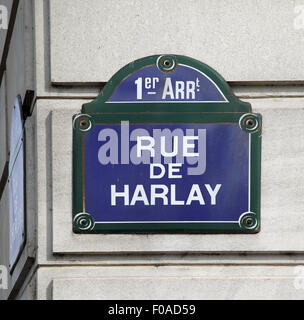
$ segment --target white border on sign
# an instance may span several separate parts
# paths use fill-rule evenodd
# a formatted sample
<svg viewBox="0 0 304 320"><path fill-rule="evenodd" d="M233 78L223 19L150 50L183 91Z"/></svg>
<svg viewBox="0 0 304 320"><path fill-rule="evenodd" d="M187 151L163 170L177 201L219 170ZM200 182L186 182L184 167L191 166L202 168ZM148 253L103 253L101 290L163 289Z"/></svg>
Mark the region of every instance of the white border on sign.
<svg viewBox="0 0 304 320"><path fill-rule="evenodd" d="M136 223L134 224L141 223L234 223L239 224L239 221L240 217L246 212L242 213L237 221L173 221L123 221L110 221L100 222L96 221L95 224L107 224L111 223L116 224L116 223L125 224ZM250 204L251 198L251 176L250 178L251 172L251 165L250 167L251 161L251 134L249 134L248 141L249 146L248 151L248 212L251 212L251 208Z"/></svg>

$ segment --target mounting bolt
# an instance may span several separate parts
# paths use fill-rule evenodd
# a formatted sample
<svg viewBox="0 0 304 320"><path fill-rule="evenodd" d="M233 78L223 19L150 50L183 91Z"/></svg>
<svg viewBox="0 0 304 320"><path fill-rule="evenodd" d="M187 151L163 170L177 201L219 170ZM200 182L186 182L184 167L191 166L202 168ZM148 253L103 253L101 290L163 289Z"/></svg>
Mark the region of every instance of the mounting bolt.
<svg viewBox="0 0 304 320"><path fill-rule="evenodd" d="M73 127L78 129L83 132L89 131L92 127L93 125L92 121L91 116L90 116L86 114L77 114L73 120Z"/></svg>
<svg viewBox="0 0 304 320"><path fill-rule="evenodd" d="M177 66L177 62L175 57L170 55L163 55L165 56L160 56L157 60L156 64L160 71L167 73L171 72L175 70Z"/></svg>
<svg viewBox="0 0 304 320"><path fill-rule="evenodd" d="M76 214L73 220L74 222L74 227L76 231L81 230L79 231L84 231L91 230L94 228L95 222L93 218L90 214L83 212Z"/></svg>
<svg viewBox="0 0 304 320"><path fill-rule="evenodd" d="M239 120L239 125L241 129L249 133L253 133L259 131L261 127L259 116L255 114L251 113L247 113L247 114L242 115Z"/></svg>
<svg viewBox="0 0 304 320"><path fill-rule="evenodd" d="M258 221L256 217L256 214L252 212L246 212L241 216L239 220L239 224L241 227L242 228L248 230L253 230L257 229L258 225Z"/></svg>

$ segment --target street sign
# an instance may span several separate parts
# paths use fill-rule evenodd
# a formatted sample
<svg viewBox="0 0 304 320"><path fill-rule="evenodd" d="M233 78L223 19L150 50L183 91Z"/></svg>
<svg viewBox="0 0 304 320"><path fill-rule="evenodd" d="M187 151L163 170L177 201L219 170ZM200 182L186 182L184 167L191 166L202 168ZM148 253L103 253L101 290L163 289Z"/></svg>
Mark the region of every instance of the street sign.
<svg viewBox="0 0 304 320"><path fill-rule="evenodd" d="M73 231L79 233L144 232L232 232L254 233L260 230L260 166L261 144L261 116L251 112L251 106L235 97L222 77L207 65L187 57L172 55L145 57L126 66L113 76L101 93L93 102L83 105L82 113L73 117Z"/></svg>
<svg viewBox="0 0 304 320"><path fill-rule="evenodd" d="M9 187L9 241L10 245L9 252L10 269L13 268L25 243L25 218L24 173L24 123L22 115L22 108L20 96L18 96L15 100L12 113L11 127L10 144L9 175L8 183Z"/></svg>

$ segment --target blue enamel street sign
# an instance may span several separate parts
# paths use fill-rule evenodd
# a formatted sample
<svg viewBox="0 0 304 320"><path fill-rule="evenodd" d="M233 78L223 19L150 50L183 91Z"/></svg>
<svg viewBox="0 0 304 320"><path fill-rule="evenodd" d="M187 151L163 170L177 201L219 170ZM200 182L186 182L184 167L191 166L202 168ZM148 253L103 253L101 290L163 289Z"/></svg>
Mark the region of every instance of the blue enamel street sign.
<svg viewBox="0 0 304 320"><path fill-rule="evenodd" d="M24 121L22 115L22 105L20 95L15 100L12 112L11 123L10 146L9 173L8 185L9 187L9 244L10 242L9 251L9 262L10 270L13 269L24 246L25 242L25 204L24 175L25 177L24 168Z"/></svg>
<svg viewBox="0 0 304 320"><path fill-rule="evenodd" d="M168 77L167 73L161 72L157 65L153 65L143 68L132 74L119 84L117 88L107 102L133 103L146 102L158 103L163 102L181 102L185 101L190 102L202 102L204 103L227 102L226 98L214 82L207 76L198 70L188 66L180 64L175 69Z"/></svg>
<svg viewBox="0 0 304 320"><path fill-rule="evenodd" d="M225 81L211 68L195 60L186 57L169 55L148 57L136 61L120 70L108 83L101 94L92 102L83 106L82 113L74 116L73 121L74 136L73 213L74 232L86 233L127 232L238 232L251 233L258 232L260 228L260 173L261 119L260 115L251 113L250 104L238 100L231 92Z"/></svg>

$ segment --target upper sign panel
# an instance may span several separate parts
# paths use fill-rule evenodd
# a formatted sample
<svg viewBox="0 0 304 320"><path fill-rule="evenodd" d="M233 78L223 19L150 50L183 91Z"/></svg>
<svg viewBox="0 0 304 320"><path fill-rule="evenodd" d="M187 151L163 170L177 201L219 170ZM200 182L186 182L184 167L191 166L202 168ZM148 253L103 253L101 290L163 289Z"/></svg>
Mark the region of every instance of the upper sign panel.
<svg viewBox="0 0 304 320"><path fill-rule="evenodd" d="M177 65L164 55L158 59L157 64L145 67L130 75L120 83L107 102L131 103L150 102L160 103L165 102L199 102L203 103L210 102L228 102L224 95L212 79L202 72L192 67L181 64Z"/></svg>
<svg viewBox="0 0 304 320"><path fill-rule="evenodd" d="M251 108L248 103L238 100L231 91L223 77L211 67L197 60L185 56L164 54L151 56L136 60L126 65L111 77L98 97L91 102L83 105L82 112L85 113L108 112L143 112L143 110L151 112L170 112L174 111L195 112L250 112Z"/></svg>

